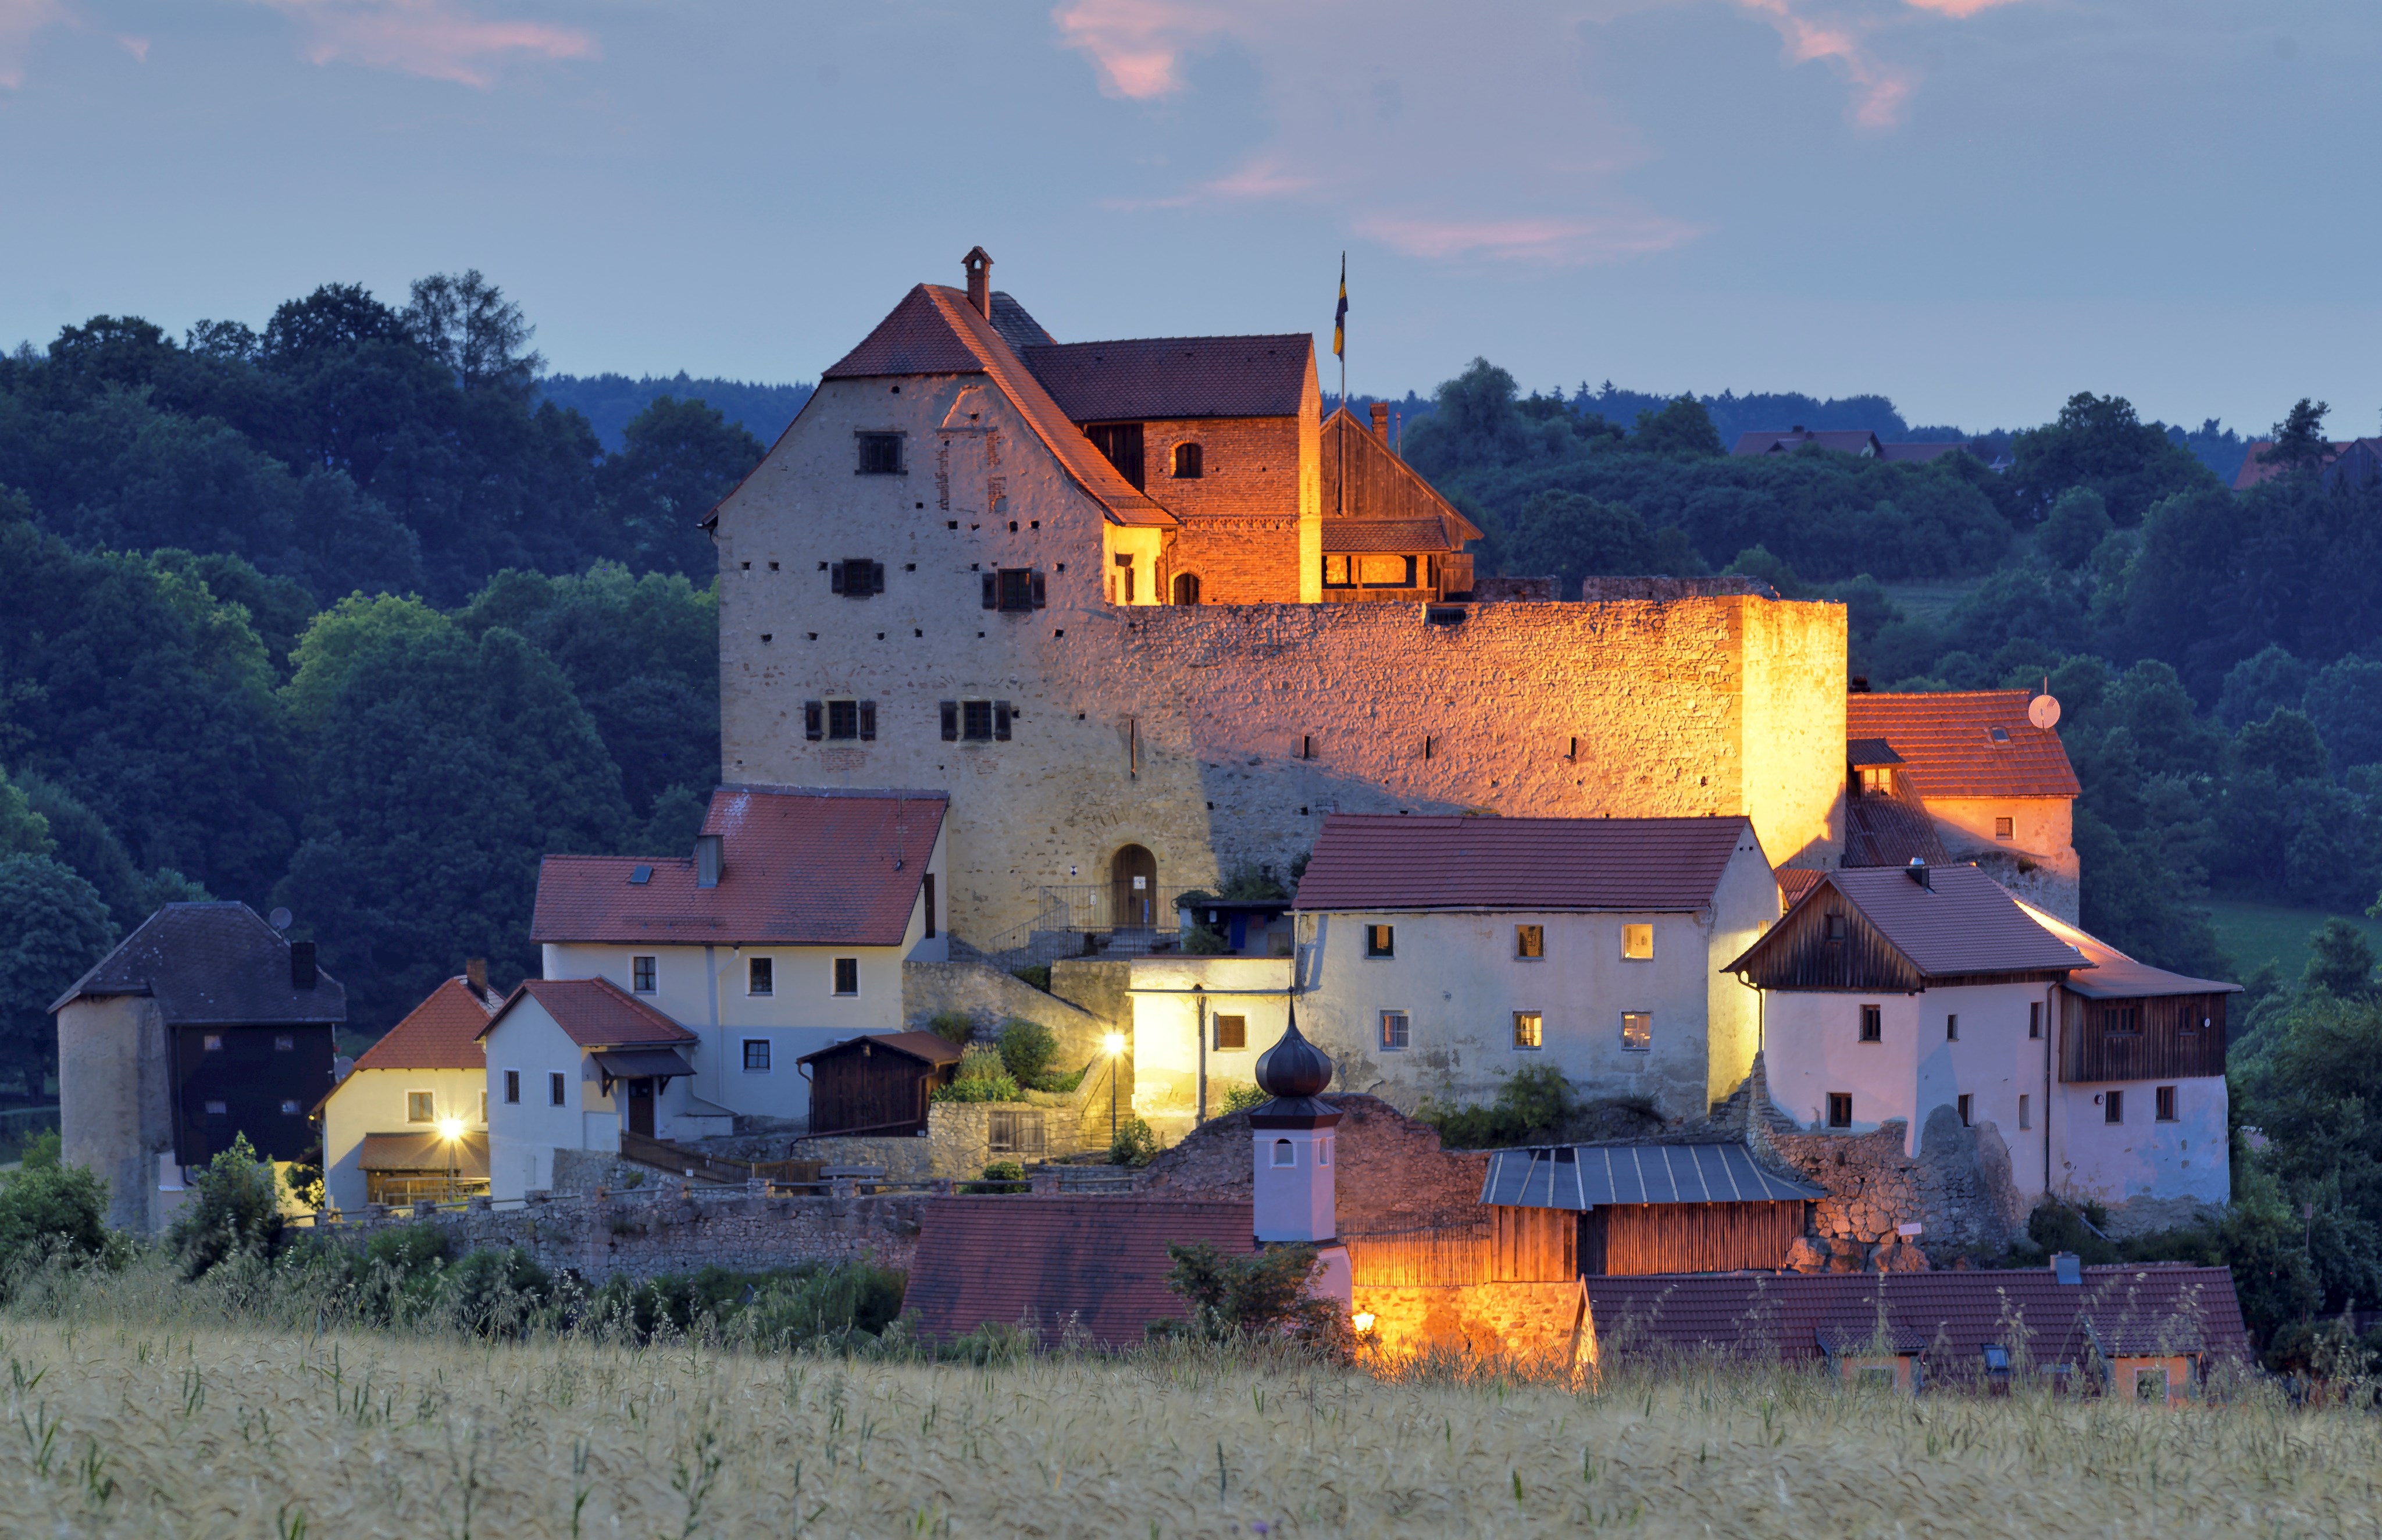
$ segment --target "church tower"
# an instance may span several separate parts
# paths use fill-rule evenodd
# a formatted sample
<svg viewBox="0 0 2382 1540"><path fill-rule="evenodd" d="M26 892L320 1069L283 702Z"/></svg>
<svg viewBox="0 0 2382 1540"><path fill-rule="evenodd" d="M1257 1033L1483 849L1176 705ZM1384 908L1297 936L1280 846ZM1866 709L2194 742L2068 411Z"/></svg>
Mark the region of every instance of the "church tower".
<svg viewBox="0 0 2382 1540"><path fill-rule="evenodd" d="M1314 1291L1349 1308L1354 1283L1346 1248L1338 1243L1335 1207L1335 1130L1344 1115L1319 1097L1333 1078L1333 1063L1297 1030L1294 999L1283 1036L1257 1061L1256 1082L1273 1099L1252 1110L1254 1238L1259 1244L1303 1243L1313 1245L1325 1267Z"/></svg>

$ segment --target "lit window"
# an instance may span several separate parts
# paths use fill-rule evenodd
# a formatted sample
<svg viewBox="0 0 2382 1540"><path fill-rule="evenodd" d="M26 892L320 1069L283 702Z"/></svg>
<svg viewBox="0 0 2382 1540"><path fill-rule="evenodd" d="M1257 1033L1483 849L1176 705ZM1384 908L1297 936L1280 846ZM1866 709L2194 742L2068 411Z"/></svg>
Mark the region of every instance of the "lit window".
<svg viewBox="0 0 2382 1540"><path fill-rule="evenodd" d="M748 1073L766 1073L771 1070L771 1039L744 1039L743 1042L743 1067Z"/></svg>
<svg viewBox="0 0 2382 1540"><path fill-rule="evenodd" d="M1329 587L1345 587L1354 585L1351 558L1344 555L1325 555L1323 585Z"/></svg>
<svg viewBox="0 0 2382 1540"><path fill-rule="evenodd" d="M755 996L767 996L774 993L774 967L772 958L764 956L751 958L748 963L748 994Z"/></svg>
<svg viewBox="0 0 2382 1540"><path fill-rule="evenodd" d="M1516 956L1526 959L1539 959L1543 957L1543 930L1541 925L1516 925Z"/></svg>
<svg viewBox="0 0 2382 1540"><path fill-rule="evenodd" d="M1246 1016L1219 1015L1214 1018L1215 1046L1217 1050L1245 1050L1246 1046Z"/></svg>
<svg viewBox="0 0 2382 1540"><path fill-rule="evenodd" d="M561 1107L567 1104L567 1084L565 1073L552 1071L549 1075L549 1102L551 1106Z"/></svg>
<svg viewBox="0 0 2382 1540"><path fill-rule="evenodd" d="M521 1101L521 1073L516 1069L509 1069L503 1072L504 1102L509 1104L518 1104Z"/></svg>
<svg viewBox="0 0 2382 1540"><path fill-rule="evenodd" d="M2014 819L2009 817L1995 817L1995 837L1998 840L2010 840L2014 838Z"/></svg>
<svg viewBox="0 0 2382 1540"><path fill-rule="evenodd" d="M1651 1049L1651 1015L1646 1012L1625 1012L1622 1016L1622 1047L1628 1051L1643 1052Z"/></svg>
<svg viewBox="0 0 2382 1540"><path fill-rule="evenodd" d="M1375 958L1386 958L1394 956L1394 927L1387 924L1373 924L1366 927L1366 956Z"/></svg>
<svg viewBox="0 0 2382 1540"><path fill-rule="evenodd" d="M1354 559L1357 568L1357 580L1364 587L1412 587L1416 585L1416 558L1410 555L1362 555Z"/></svg>
<svg viewBox="0 0 2382 1540"><path fill-rule="evenodd" d="M2105 1124L2120 1126L2123 1122L2123 1091L2114 1090L2105 1093L2104 1101L2105 1114Z"/></svg>
<svg viewBox="0 0 2382 1540"><path fill-rule="evenodd" d="M632 958L632 986L634 992L640 993L655 993L657 987L657 957L649 955L638 955Z"/></svg>
<svg viewBox="0 0 2382 1540"><path fill-rule="evenodd" d="M1893 772L1891 767L1866 767L1860 770L1860 783L1864 794L1891 795L1893 787Z"/></svg>
<svg viewBox="0 0 2382 1540"><path fill-rule="evenodd" d="M1535 1051L1542 1048L1542 1015L1539 1011L1513 1013L1513 1046L1516 1050Z"/></svg>
<svg viewBox="0 0 2382 1540"><path fill-rule="evenodd" d="M1882 1006L1878 1004L1865 1004L1860 1006L1860 1041L1863 1042L1882 1042Z"/></svg>
<svg viewBox="0 0 2382 1540"><path fill-rule="evenodd" d="M428 1091L409 1091L407 1095L407 1120L412 1123L429 1123L435 1121L435 1093Z"/></svg>
<svg viewBox="0 0 2382 1540"><path fill-rule="evenodd" d="M839 996L856 996L860 991L857 958L836 958L833 962L833 993Z"/></svg>
<svg viewBox="0 0 2382 1540"><path fill-rule="evenodd" d="M1833 1128L1849 1128L1852 1124L1852 1098L1849 1092L1829 1092L1827 1096L1827 1126Z"/></svg>
<svg viewBox="0 0 2382 1540"><path fill-rule="evenodd" d="M1386 1051L1403 1051L1408 1046L1409 1026L1408 1014L1403 1011L1385 1011L1381 1014L1381 1047Z"/></svg>
<svg viewBox="0 0 2382 1540"><path fill-rule="evenodd" d="M1627 960L1651 960L1653 955L1653 926L1650 923L1625 924L1623 930L1623 957Z"/></svg>
<svg viewBox="0 0 2382 1540"><path fill-rule="evenodd" d="M2171 1086L2160 1086L2155 1090L2155 1120L2160 1122L2178 1122L2177 1094L2178 1088Z"/></svg>
<svg viewBox="0 0 2382 1540"><path fill-rule="evenodd" d="M1964 1127L1971 1127L1972 1096L1969 1094L1959 1094L1957 1099L1957 1109L1960 1125Z"/></svg>

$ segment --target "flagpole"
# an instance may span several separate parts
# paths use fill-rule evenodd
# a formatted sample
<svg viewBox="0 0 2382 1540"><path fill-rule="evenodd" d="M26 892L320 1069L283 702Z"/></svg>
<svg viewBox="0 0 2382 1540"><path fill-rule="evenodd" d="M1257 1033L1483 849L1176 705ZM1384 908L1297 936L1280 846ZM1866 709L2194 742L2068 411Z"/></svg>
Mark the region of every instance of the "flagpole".
<svg viewBox="0 0 2382 1540"><path fill-rule="evenodd" d="M1344 316L1346 309L1345 277L1345 254L1344 250L1338 311L1335 316L1335 351L1340 358L1341 412L1353 422L1353 416L1347 413L1346 367L1344 346ZM1345 499L1345 456L1347 429L1343 428L1338 436L1335 517L1344 520Z"/></svg>

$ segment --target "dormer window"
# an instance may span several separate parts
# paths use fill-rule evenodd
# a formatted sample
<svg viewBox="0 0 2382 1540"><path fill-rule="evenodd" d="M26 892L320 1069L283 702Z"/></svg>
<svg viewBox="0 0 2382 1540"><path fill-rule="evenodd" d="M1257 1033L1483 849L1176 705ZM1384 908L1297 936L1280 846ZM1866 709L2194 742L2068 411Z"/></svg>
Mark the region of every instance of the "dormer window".
<svg viewBox="0 0 2382 1540"><path fill-rule="evenodd" d="M1891 795L1893 791L1893 770L1891 767L1862 767L1858 772L1860 790L1863 795Z"/></svg>
<svg viewBox="0 0 2382 1540"><path fill-rule="evenodd" d="M2005 727L1996 725L1989 728L1989 738L1992 743L1998 745L2007 745L2011 741L2008 730Z"/></svg>

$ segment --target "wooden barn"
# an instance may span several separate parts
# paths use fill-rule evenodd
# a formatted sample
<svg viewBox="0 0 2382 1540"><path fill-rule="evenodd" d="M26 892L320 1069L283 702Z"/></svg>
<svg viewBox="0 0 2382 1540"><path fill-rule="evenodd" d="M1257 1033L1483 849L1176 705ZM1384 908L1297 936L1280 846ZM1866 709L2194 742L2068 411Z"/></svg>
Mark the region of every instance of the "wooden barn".
<svg viewBox="0 0 2382 1540"><path fill-rule="evenodd" d="M1517 1148L1492 1152L1480 1201L1502 1215L1512 1211L1567 1211L1578 1215L1578 1264L1583 1275L1627 1275L1778 1268L1792 1242L1806 1230L1807 1204L1824 1196L1819 1188L1762 1171L1741 1144L1638 1144Z"/></svg>
<svg viewBox="0 0 2382 1540"><path fill-rule="evenodd" d="M910 1031L853 1038L801 1057L796 1064L810 1084L808 1129L811 1135L899 1135L923 1132L927 1125L929 1099L934 1089L952 1080L962 1056L960 1048L932 1032Z"/></svg>

